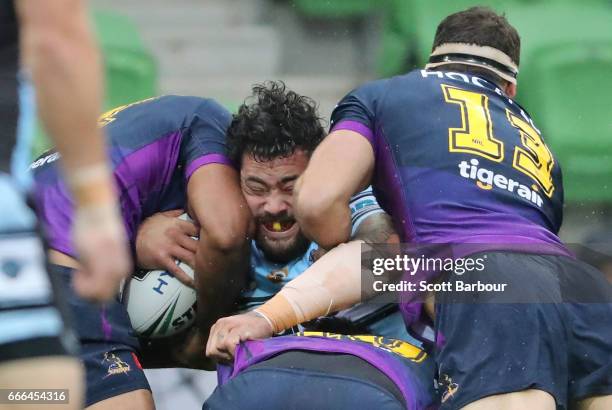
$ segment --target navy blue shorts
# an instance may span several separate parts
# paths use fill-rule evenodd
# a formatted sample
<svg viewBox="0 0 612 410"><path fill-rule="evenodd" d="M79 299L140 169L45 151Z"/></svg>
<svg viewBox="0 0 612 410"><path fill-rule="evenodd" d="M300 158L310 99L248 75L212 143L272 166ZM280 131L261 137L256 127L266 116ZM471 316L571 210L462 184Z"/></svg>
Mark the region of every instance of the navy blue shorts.
<svg viewBox="0 0 612 410"><path fill-rule="evenodd" d="M218 387L203 405L203 410L250 409L280 410L295 409L347 410L362 409L393 410L405 409L405 402L397 386L385 375L367 362L355 356L344 354L311 352L292 350L251 366L225 384ZM428 379L433 379L433 369L429 370Z"/></svg>
<svg viewBox="0 0 612 410"><path fill-rule="evenodd" d="M450 273L441 280L452 283L453 292L437 292L436 297L436 362L443 409L457 409L486 396L537 388L550 393L555 399L559 409L567 409L574 401L593 396L612 394L612 288L601 272L583 263L567 257L506 252L488 252L486 258L485 269L481 272L473 271L460 276ZM475 284L479 281L483 284L507 284L504 291L458 292L458 282Z"/></svg>
<svg viewBox="0 0 612 410"><path fill-rule="evenodd" d="M63 289L77 336L81 345L80 357L86 369L86 407L103 400L128 392L141 389L151 390L139 361L139 342L131 326L125 307L116 300L102 304L88 302L76 295L71 285L72 269L52 264L49 270L62 278Z"/></svg>

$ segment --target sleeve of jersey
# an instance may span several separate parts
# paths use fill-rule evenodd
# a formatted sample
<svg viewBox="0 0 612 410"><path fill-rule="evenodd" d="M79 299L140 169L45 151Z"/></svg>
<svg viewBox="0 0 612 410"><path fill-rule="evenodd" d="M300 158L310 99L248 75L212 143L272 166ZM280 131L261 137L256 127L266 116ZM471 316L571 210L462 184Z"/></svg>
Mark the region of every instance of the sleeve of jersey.
<svg viewBox="0 0 612 410"><path fill-rule="evenodd" d="M331 117L331 128L330 132L341 130L348 130L353 131L361 135L369 141L375 149L375 114L376 96L381 90L381 83L378 81L370 83L364 85L351 92L340 101L334 110Z"/></svg>
<svg viewBox="0 0 612 410"><path fill-rule="evenodd" d="M231 121L231 115L227 110L217 103L211 100L207 100L195 112L185 137L184 145L182 151L182 161L185 165L185 178L187 182L191 176L196 170L205 165L213 163L224 164L234 166L227 154L226 136L226 131Z"/></svg>
<svg viewBox="0 0 612 410"><path fill-rule="evenodd" d="M370 186L352 197L349 203L351 214L352 229L351 236L355 234L362 222L370 216L379 213L383 213L384 211L380 206L377 201Z"/></svg>

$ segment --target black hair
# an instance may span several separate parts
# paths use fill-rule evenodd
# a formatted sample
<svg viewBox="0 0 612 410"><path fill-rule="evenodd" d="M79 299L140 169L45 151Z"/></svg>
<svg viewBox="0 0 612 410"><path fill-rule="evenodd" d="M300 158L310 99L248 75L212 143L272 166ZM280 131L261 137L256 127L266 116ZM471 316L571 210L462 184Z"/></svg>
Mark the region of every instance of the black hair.
<svg viewBox="0 0 612 410"><path fill-rule="evenodd" d="M227 141L229 149L229 156L235 163L240 164L244 153L250 154L258 161L264 161L276 158L290 156L298 149L304 150L309 156L325 136L325 132L317 112L316 103L311 99L287 89L286 85L281 81L269 81L264 83L255 85L252 89L252 94L239 108L238 113L233 115L232 121L227 133Z"/></svg>
<svg viewBox="0 0 612 410"><path fill-rule="evenodd" d="M474 7L449 15L438 25L433 43L432 50L445 43L465 43L491 47L501 51L508 55L518 67L520 60L520 37L516 29L509 23L504 15L500 15L488 7ZM495 79L497 83L506 83L501 78L485 68L473 67L462 65L458 62L451 67L447 65L444 69L451 69L455 71L461 71L479 73L484 73Z"/></svg>

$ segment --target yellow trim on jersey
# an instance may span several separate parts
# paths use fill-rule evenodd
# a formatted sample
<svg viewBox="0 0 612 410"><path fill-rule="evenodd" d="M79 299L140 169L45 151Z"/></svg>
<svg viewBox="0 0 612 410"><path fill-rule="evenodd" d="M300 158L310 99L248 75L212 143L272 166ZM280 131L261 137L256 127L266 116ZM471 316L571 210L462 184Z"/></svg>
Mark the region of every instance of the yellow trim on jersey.
<svg viewBox="0 0 612 410"><path fill-rule="evenodd" d="M137 105L160 97L153 97L138 101L128 104L117 107L103 113L98 119L98 126L103 127L114 121L117 114L126 109L135 105Z"/></svg>
<svg viewBox="0 0 612 410"><path fill-rule="evenodd" d="M398 355L404 358L417 363L423 362L427 358L427 353L421 349L407 342L397 339L388 338L380 336L368 335L346 335L327 332L305 331L296 334L297 336L308 337L319 337L332 339L366 343L373 346Z"/></svg>

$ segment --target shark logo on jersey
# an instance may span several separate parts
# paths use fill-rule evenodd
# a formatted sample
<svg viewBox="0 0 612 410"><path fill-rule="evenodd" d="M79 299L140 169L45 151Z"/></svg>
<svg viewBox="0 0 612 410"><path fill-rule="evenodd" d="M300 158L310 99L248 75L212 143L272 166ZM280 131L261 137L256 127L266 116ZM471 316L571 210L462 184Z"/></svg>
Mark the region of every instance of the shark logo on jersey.
<svg viewBox="0 0 612 410"><path fill-rule="evenodd" d="M271 271L267 276L267 279L274 283L279 283L283 282L283 280L287 278L289 274L288 267L284 267L283 269Z"/></svg>
<svg viewBox="0 0 612 410"><path fill-rule="evenodd" d="M3 261L0 265L0 272L12 279L16 278L24 265L23 261L18 260L14 259L8 259Z"/></svg>
<svg viewBox="0 0 612 410"><path fill-rule="evenodd" d="M503 175L479 166L480 164L477 159L472 159L468 162L464 160L458 164L459 172L460 176L467 179L475 180L478 187L484 190L491 190L494 188L501 189L516 194L520 197L531 202L541 208L543 204L543 199L538 193L538 188L535 184L530 187L525 186L514 180Z"/></svg>

